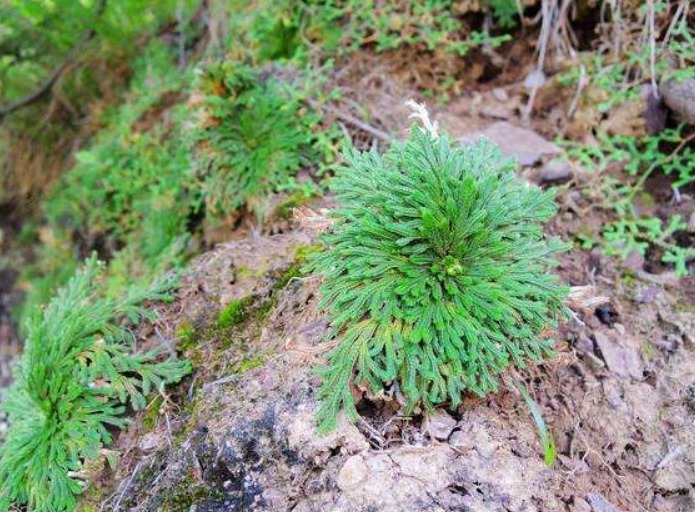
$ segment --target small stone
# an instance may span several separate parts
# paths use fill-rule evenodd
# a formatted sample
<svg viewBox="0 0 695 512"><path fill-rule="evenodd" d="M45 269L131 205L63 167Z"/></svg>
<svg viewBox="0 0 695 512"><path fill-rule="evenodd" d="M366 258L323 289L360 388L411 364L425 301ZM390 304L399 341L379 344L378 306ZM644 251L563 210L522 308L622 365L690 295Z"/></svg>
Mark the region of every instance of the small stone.
<svg viewBox="0 0 695 512"><path fill-rule="evenodd" d="M671 110L675 112L684 120L695 125L695 79L691 79L680 80L672 79L662 83L660 88L664 102Z"/></svg>
<svg viewBox="0 0 695 512"><path fill-rule="evenodd" d="M588 493L587 500L591 506L593 512L623 512L614 506L604 498L601 494L597 493Z"/></svg>
<svg viewBox="0 0 695 512"><path fill-rule="evenodd" d="M656 287L648 286L647 287L643 287L638 290L635 296L635 302L642 304L649 304L654 302L660 293L660 289Z"/></svg>
<svg viewBox="0 0 695 512"><path fill-rule="evenodd" d="M610 370L618 375L625 377L632 377L636 379L643 379L643 367L640 356L638 351L631 347L619 345L613 337L601 332L595 332L594 336L596 343L607 366Z"/></svg>
<svg viewBox="0 0 695 512"><path fill-rule="evenodd" d="M337 482L340 489L344 491L354 490L356 488L362 483L366 481L369 471L368 467L360 455L356 455L349 458L348 459L340 471Z"/></svg>
<svg viewBox="0 0 695 512"><path fill-rule="evenodd" d="M549 161L540 169L539 178L540 183L545 183L556 182L566 180L572 178L572 169L568 162L557 158Z"/></svg>
<svg viewBox="0 0 695 512"><path fill-rule="evenodd" d="M672 493L689 490L695 483L695 476L693 475L692 468L688 463L683 460L673 461L669 466L657 470L654 476L654 483L660 489Z"/></svg>
<svg viewBox="0 0 695 512"><path fill-rule="evenodd" d="M592 512L592 507L583 499L579 498L575 498L571 508L571 512Z"/></svg>
<svg viewBox="0 0 695 512"><path fill-rule="evenodd" d="M480 108L480 113L482 117L497 119L504 119L502 120L510 119L513 115L513 111L505 105L493 104L487 104Z"/></svg>
<svg viewBox="0 0 695 512"><path fill-rule="evenodd" d="M498 87L493 89L492 89L491 93L496 100L502 103L504 103L508 101L509 100L509 96L505 89Z"/></svg>
<svg viewBox="0 0 695 512"><path fill-rule="evenodd" d="M435 445L423 450L413 451L407 448L395 451L390 456L392 460L398 467L401 474L405 476L417 479L432 489L437 491L445 489L450 483L450 475L451 461L454 456L454 452L447 445Z"/></svg>
<svg viewBox="0 0 695 512"><path fill-rule="evenodd" d="M488 442L483 442L479 443L476 449L480 455L484 458L488 459L492 457L499 448L499 444L491 440Z"/></svg>
<svg viewBox="0 0 695 512"><path fill-rule="evenodd" d="M660 337L657 337L654 343L659 349L663 350L668 353L675 352L680 344L681 338L677 334L673 333L667 333Z"/></svg>
<svg viewBox="0 0 695 512"><path fill-rule="evenodd" d="M592 353L594 349L594 343L585 331L580 332L577 340L574 345L574 348L581 354Z"/></svg>
<svg viewBox="0 0 695 512"><path fill-rule="evenodd" d="M530 89L537 89L541 87L545 84L546 80L546 76L544 72L540 69L536 68L529 73L525 78L523 83L525 88Z"/></svg>
<svg viewBox="0 0 695 512"><path fill-rule="evenodd" d="M162 443L162 436L154 432L151 432L144 435L138 444L138 447L142 452L147 453L154 451L159 448Z"/></svg>
<svg viewBox="0 0 695 512"><path fill-rule="evenodd" d="M668 110L662 102L652 85L646 85L641 88L640 95L644 105L643 115L648 135L654 135L664 129L666 125L668 116Z"/></svg>
<svg viewBox="0 0 695 512"><path fill-rule="evenodd" d="M606 365L601 359L591 352L586 352L587 362L591 368L595 371L599 371L604 369Z"/></svg>
<svg viewBox="0 0 695 512"><path fill-rule="evenodd" d="M451 436L449 440L449 444L455 448L460 451L467 451L473 448L468 435L465 434L461 431L455 431Z"/></svg>
<svg viewBox="0 0 695 512"><path fill-rule="evenodd" d="M437 411L428 417L428 428L430 433L438 440L447 440L458 422L447 413L443 411Z"/></svg>

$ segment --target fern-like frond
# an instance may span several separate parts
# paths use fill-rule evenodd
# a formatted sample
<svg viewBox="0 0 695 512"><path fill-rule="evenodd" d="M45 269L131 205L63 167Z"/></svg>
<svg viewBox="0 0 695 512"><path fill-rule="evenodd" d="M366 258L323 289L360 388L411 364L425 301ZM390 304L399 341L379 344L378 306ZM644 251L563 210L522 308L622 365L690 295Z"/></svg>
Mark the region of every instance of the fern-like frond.
<svg viewBox="0 0 695 512"><path fill-rule="evenodd" d="M331 184L340 205L332 214L334 221L331 231L322 236L327 250L314 255L306 270L323 274L320 307L328 310L331 323L330 336L341 336L340 346L330 353L328 365L318 371L324 380L318 394L321 401L318 417L322 431L332 428L338 410L343 406L353 419L357 413L349 387L350 381L377 391L397 379L411 409L417 406L428 408L448 401L455 405L466 390L481 395L497 389L497 376L511 364L523 366L528 359L538 359L551 353L551 342L540 335L546 328L553 327L563 311L562 302L568 290L550 272L554 256L564 245L543 235L542 226L555 212L552 193L530 187L515 177L512 163L503 162L497 148L484 139L468 146L450 143L446 136L435 138L417 126L405 142L396 142L387 153L346 151L344 164Z"/></svg>
<svg viewBox="0 0 695 512"><path fill-rule="evenodd" d="M75 496L82 491L82 482L70 476L72 472L79 471L84 460L98 457L100 448L112 440L106 426L124 427L123 415L127 402L137 409L145 406L145 396L153 390L177 381L191 370L188 362L160 358L160 351L133 353L134 339L125 321L138 321L149 314L142 306L143 301L167 299L172 282L164 281L149 290L133 290L120 300L104 297L100 279L104 268L93 256L56 295L43 311L37 313L27 322L25 351L17 368L15 382L1 407L9 414L10 425L5 442L0 449L0 510L6 511L14 504L38 512L69 512L76 506Z"/></svg>

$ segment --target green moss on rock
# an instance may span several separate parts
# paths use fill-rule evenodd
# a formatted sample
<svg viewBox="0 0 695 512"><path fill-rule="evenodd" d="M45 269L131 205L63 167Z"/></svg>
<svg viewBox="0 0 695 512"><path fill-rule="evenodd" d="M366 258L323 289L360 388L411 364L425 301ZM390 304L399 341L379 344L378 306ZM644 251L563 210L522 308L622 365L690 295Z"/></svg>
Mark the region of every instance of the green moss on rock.
<svg viewBox="0 0 695 512"><path fill-rule="evenodd" d="M239 324L244 321L246 314L246 310L252 301L252 297L247 297L237 300L233 300L224 307L218 316L217 323L218 327L223 328L228 328Z"/></svg>

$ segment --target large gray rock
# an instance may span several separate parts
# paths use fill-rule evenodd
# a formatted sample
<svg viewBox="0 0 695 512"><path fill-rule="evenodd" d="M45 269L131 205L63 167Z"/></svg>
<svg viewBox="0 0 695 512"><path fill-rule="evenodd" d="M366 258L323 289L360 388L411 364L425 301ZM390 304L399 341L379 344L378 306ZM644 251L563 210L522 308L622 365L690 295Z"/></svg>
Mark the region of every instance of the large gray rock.
<svg viewBox="0 0 695 512"><path fill-rule="evenodd" d="M476 134L464 137L464 142L469 142L480 136L486 137L497 145L505 157L515 158L523 166L530 166L540 162L542 158L556 156L562 153L562 149L553 143L545 139L532 130L519 127L505 121L500 121L492 124Z"/></svg>

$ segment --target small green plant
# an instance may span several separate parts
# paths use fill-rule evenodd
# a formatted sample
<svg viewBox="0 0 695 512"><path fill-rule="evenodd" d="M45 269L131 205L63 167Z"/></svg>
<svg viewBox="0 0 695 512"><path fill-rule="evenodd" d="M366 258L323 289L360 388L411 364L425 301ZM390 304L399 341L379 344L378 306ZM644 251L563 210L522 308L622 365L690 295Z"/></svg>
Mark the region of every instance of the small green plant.
<svg viewBox="0 0 695 512"><path fill-rule="evenodd" d="M291 59L297 61L306 61L309 54L317 48L330 55L345 55L371 46L378 52L412 48L427 52L437 52L464 57L471 49L483 46L497 46L512 38L508 34L494 35L487 28L475 29L475 23L465 15L476 16L480 11L491 12L499 27L506 28L514 26L519 13L516 0L493 0L462 6L451 0L400 0L387 2L372 0L340 0L328 2L321 0L260 0L251 8L235 8L230 23L230 33L236 44L243 40L244 53L259 61Z"/></svg>
<svg viewBox="0 0 695 512"><path fill-rule="evenodd" d="M531 414L537 429L543 450L544 454L544 461L547 467L551 468L557 458L557 450L553 436L549 430L537 404L533 399L523 383L518 383L517 388L521 394Z"/></svg>
<svg viewBox="0 0 695 512"><path fill-rule="evenodd" d="M322 237L327 249L311 257L307 270L323 274L320 307L328 310L331 322L330 337L340 336L340 344L328 356L328 365L318 370L323 382L317 394L321 402L317 414L322 432L331 429L342 406L353 420L357 415L350 385L365 386L376 392L396 382L407 399L408 410L420 405L427 409L448 401L455 407L467 390L481 395L497 389L497 375L510 365L524 366L527 359L537 360L551 352L551 342L544 333L561 316L567 291L550 271L555 253L566 248L560 241L543 237L542 224L555 213L552 193L528 186L514 176L513 164L502 162L499 150L485 139L464 147L415 127L406 141L395 143L386 154L349 150L331 186L341 205L332 213L333 227Z"/></svg>
<svg viewBox="0 0 695 512"><path fill-rule="evenodd" d="M204 119L192 135L197 146L198 166L207 213L213 217L222 217L243 206L259 213L253 202L276 192L292 188L297 171L304 165L308 166L315 152L313 146L315 139L307 112L287 88L283 88L278 81L261 77L258 71L236 62L226 62L203 71L200 86L203 91L208 91L204 103Z"/></svg>
<svg viewBox="0 0 695 512"><path fill-rule="evenodd" d="M98 458L102 447L111 441L110 427L123 427L127 421L122 417L127 403L137 410L146 407L146 396L153 390L178 381L191 370L188 362L162 358L162 348L140 353L135 350L135 340L127 324L152 315L141 306L146 300L166 300L171 283L166 281L148 290L133 289L122 299L107 299L101 294L103 266L92 256L42 312L36 313L28 322L25 349L15 375L16 380L1 407L9 414L10 425L5 442L0 449L0 510L7 511L13 506L26 506L28 510L66 512L74 509L77 495L83 490L83 483L78 476L85 460Z"/></svg>
<svg viewBox="0 0 695 512"><path fill-rule="evenodd" d="M666 129L655 135L642 137L598 135L598 144L592 146L567 141L563 143L567 149L567 157L590 171L603 172L611 168L619 168L635 181L631 183L609 176L602 177L600 195L601 201L617 216L614 221L605 223L602 231L604 246L608 254L625 258L634 250L644 256L650 248L660 250L662 263L672 264L678 275L684 276L688 274L687 264L695 258L695 249L678 244L676 235L687 230L687 221L678 214L666 219L640 214L635 201L644 193L645 182L657 171L673 180L671 186L675 193L695 182L695 151L687 144L692 138L683 137L683 126L675 129Z"/></svg>

